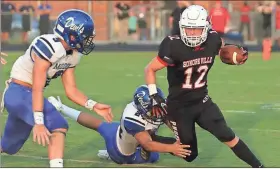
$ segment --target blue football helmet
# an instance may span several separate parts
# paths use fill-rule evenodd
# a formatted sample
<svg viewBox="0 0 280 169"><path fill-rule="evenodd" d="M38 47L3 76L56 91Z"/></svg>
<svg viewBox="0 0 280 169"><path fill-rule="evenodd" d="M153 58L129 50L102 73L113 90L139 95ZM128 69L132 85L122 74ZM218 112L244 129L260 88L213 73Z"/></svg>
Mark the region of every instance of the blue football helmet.
<svg viewBox="0 0 280 169"><path fill-rule="evenodd" d="M165 121L164 120L163 118L159 118L152 115L152 107L151 100L149 95L149 91L147 85L141 85L141 86L137 88L134 94L134 104L136 107L141 116L150 123L155 124L161 124ZM162 98L166 98L164 96L164 94L161 89L157 88L157 92Z"/></svg>
<svg viewBox="0 0 280 169"><path fill-rule="evenodd" d="M63 12L59 15L54 28L53 30L56 35L62 39L73 49L75 49L80 53L87 55L94 49L95 45L93 42L93 40L95 36L95 30L94 23L92 17L85 12L81 10L75 9L71 9Z"/></svg>

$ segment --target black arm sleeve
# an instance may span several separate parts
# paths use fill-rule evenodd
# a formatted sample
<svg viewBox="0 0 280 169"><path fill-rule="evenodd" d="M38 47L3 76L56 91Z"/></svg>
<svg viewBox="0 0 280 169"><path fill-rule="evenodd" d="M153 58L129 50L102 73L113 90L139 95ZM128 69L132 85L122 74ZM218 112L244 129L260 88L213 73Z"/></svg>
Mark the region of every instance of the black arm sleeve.
<svg viewBox="0 0 280 169"><path fill-rule="evenodd" d="M159 142L165 144L174 144L176 141L176 139L172 137L167 137L159 136L155 134L151 135L153 141Z"/></svg>

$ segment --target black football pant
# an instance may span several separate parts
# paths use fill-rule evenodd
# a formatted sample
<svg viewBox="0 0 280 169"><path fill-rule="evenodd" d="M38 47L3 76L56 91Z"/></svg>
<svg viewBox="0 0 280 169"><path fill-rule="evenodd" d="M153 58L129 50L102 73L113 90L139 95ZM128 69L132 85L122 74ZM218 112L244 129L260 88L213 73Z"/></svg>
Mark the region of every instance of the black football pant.
<svg viewBox="0 0 280 169"><path fill-rule="evenodd" d="M185 158L186 161L190 162L194 160L198 155L198 151L196 134L195 129L195 122L202 128L208 131L218 139L222 142L227 142L232 141L235 137L234 132L227 125L223 115L218 106L217 106L207 95L208 99L204 104L202 100L197 103L193 105L186 106L182 106L174 105L167 103L169 119L173 128L176 139L180 139L181 143L186 145L190 145L190 150L192 151L191 155Z"/></svg>

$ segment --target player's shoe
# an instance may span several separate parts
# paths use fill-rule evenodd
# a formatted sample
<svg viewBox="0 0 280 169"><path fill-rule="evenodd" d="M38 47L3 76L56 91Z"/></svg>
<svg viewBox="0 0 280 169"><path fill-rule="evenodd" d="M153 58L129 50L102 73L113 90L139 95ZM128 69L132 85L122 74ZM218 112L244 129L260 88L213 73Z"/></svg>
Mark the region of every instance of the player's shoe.
<svg viewBox="0 0 280 169"><path fill-rule="evenodd" d="M51 96L49 98L48 96L48 101L59 111L61 111L63 109L62 106L63 105L61 101L59 96L57 96L57 100L55 97Z"/></svg>
<svg viewBox="0 0 280 169"><path fill-rule="evenodd" d="M102 159L111 160L111 159L107 151L108 150L98 150L98 152L97 156Z"/></svg>

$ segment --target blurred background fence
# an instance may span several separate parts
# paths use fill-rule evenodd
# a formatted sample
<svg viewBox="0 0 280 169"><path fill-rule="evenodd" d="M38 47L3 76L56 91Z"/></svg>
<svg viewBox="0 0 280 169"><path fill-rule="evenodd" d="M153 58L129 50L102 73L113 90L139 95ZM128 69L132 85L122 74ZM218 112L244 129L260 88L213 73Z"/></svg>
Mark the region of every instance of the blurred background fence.
<svg viewBox="0 0 280 169"><path fill-rule="evenodd" d="M171 31L170 16L172 12L176 7L176 1L87 1L11 1L7 0L1 2L1 20L2 36L1 40L2 44L17 44L30 43L33 38L45 32L51 33L54 24L57 17L62 11L73 8L80 9L85 11L92 15L94 19L96 27L96 42L102 44L116 43L139 44L158 44L165 36L170 34ZM230 18L229 23L225 29L225 34L236 35L242 43L256 45L260 45L264 34L263 27L263 21L269 19L271 22L271 27L272 37L274 42L280 41L278 36L280 28L275 26L280 23L279 2L273 1L262 2L258 1L221 1L226 10L229 12ZM188 1L188 4L200 4L209 10L214 9L216 1ZM121 10L116 7L119 3L124 4L128 7L126 19L121 20L118 17L118 12ZM263 16L263 12L260 12L259 8L268 4L272 6L271 17L267 17ZM241 15L247 15L248 14L249 18L244 24ZM243 6L245 2L247 3L247 8ZM243 11L247 9L247 14ZM243 24L243 29L239 26ZM10 29L7 28L10 23ZM6 32L2 29L8 29ZM247 29L247 24L250 27Z"/></svg>

